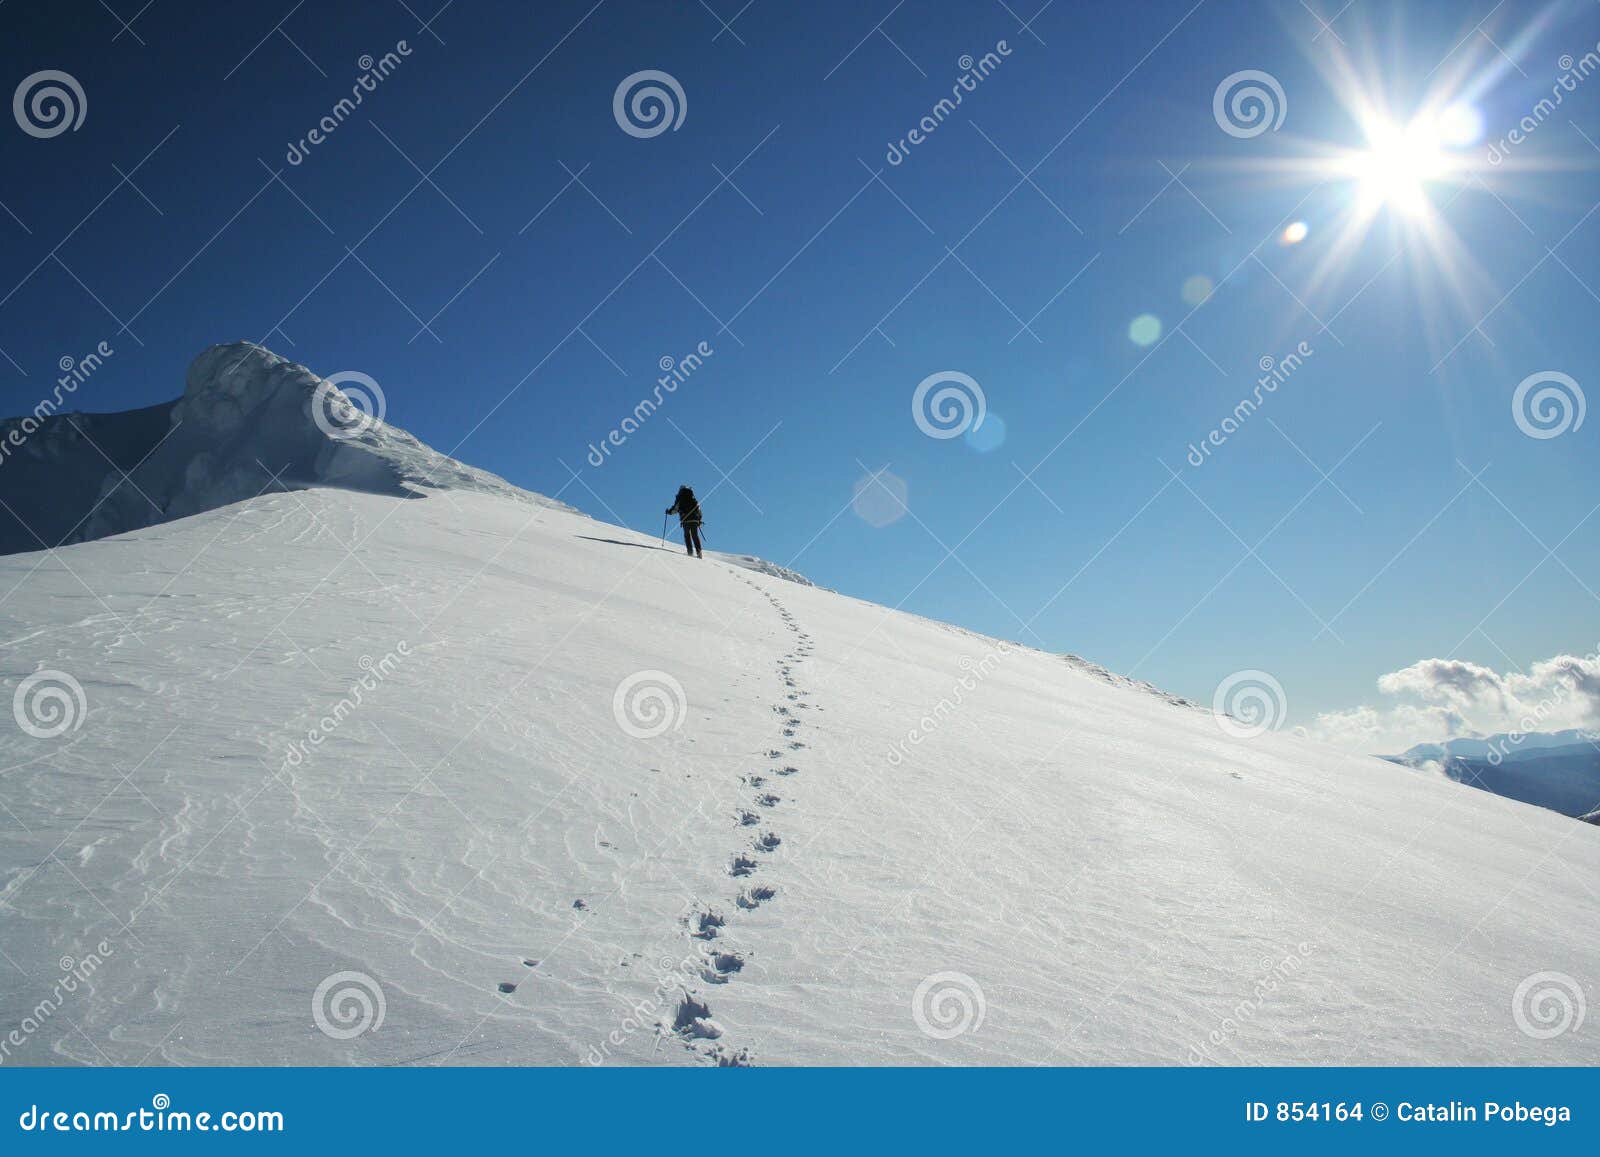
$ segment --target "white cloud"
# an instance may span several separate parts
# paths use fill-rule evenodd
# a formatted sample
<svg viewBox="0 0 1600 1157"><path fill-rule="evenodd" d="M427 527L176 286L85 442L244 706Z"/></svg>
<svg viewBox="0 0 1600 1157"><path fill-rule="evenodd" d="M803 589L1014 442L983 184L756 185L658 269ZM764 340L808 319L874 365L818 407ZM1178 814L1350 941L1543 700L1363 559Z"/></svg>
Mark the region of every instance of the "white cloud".
<svg viewBox="0 0 1600 1157"><path fill-rule="evenodd" d="M1526 672L1503 672L1462 660L1429 658L1378 677L1377 689L1387 702L1320 714L1307 730L1313 737L1353 751L1393 754L1424 742L1509 732L1549 732L1574 728L1593 729L1600 727L1600 655L1600 651L1582 657L1564 654L1534 663Z"/></svg>

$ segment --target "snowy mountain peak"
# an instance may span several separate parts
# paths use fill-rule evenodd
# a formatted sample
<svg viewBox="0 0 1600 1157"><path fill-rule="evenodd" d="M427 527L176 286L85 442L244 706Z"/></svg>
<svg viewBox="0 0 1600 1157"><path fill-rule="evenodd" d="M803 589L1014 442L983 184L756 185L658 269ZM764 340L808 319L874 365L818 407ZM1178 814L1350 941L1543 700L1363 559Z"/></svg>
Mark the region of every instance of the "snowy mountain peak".
<svg viewBox="0 0 1600 1157"><path fill-rule="evenodd" d="M113 414L50 413L0 422L0 437L9 449L0 472L0 496L11 516L0 530L0 554L107 537L242 501L269 491L332 487L400 497L418 497L433 489L466 490L571 510L436 451L384 420L384 391L371 377L351 370L325 378L252 342L213 345L193 359L181 397L171 403Z"/></svg>

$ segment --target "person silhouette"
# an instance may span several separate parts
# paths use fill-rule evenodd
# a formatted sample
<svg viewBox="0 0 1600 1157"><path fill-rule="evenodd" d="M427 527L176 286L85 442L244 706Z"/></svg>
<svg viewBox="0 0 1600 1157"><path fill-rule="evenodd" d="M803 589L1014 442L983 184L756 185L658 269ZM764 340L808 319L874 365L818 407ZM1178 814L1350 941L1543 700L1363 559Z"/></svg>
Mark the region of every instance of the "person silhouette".
<svg viewBox="0 0 1600 1157"><path fill-rule="evenodd" d="M699 504L691 487L685 484L679 488L673 504L664 512L668 515L676 514L679 518L685 541L686 553L694 557L703 558L700 528L704 522Z"/></svg>

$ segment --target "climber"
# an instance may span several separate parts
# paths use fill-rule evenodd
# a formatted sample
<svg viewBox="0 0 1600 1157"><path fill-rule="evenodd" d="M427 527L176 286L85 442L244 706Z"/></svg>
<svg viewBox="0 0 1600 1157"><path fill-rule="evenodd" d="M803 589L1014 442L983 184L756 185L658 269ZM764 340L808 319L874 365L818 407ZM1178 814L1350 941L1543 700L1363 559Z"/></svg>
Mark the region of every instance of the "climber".
<svg viewBox="0 0 1600 1157"><path fill-rule="evenodd" d="M680 486L672 506L664 512L668 515L677 514L683 533L687 553L694 557L703 557L701 538L702 514L697 500L691 488L686 484Z"/></svg>

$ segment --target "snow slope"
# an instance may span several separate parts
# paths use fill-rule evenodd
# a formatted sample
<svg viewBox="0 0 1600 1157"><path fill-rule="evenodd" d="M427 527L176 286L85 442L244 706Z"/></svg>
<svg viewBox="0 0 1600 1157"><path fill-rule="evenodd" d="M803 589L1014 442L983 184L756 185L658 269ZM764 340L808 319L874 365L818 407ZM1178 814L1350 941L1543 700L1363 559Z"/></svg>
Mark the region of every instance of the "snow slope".
<svg viewBox="0 0 1600 1157"><path fill-rule="evenodd" d="M1513 999L1526 978L1553 971L1594 993L1600 981L1600 830L1542 810L1278 734L1239 740L1206 713L1081 663L988 639L711 557L702 561L448 467L421 501L317 481L64 549L0 558L0 681L19 718L0 735L0 1030L26 1029L6 1063L584 1064L1596 1063L1594 1024L1542 1040L1519 1029ZM432 454L380 427L378 460ZM63 957L93 976L63 995ZM240 464L213 442L211 480Z"/></svg>

